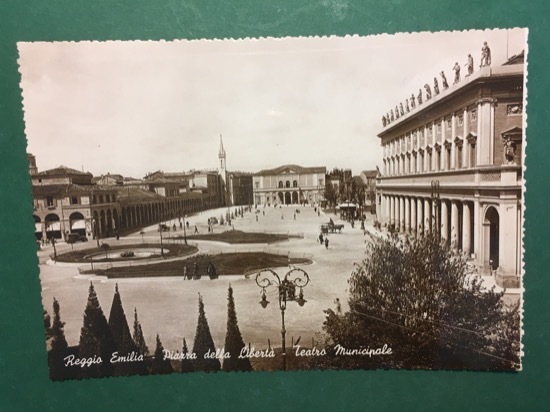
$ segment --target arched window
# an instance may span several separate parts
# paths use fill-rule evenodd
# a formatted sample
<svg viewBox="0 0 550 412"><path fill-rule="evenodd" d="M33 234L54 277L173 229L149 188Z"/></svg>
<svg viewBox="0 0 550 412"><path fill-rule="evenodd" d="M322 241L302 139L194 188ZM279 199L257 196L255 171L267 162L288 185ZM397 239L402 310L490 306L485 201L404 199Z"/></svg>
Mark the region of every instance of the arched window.
<svg viewBox="0 0 550 412"><path fill-rule="evenodd" d="M286 188L290 188L290 181L287 180L286 183Z"/></svg>
<svg viewBox="0 0 550 412"><path fill-rule="evenodd" d="M298 187L298 183L297 180L294 180L293 183L293 187L296 187L294 188Z"/></svg>
<svg viewBox="0 0 550 412"><path fill-rule="evenodd" d="M281 188L285 187L283 185L283 181L279 181L278 187Z"/></svg>

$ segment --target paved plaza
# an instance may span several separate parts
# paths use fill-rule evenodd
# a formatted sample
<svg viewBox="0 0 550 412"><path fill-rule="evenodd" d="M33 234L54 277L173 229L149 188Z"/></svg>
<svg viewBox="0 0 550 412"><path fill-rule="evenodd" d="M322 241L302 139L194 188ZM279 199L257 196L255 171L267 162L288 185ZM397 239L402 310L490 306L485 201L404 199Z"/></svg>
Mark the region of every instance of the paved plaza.
<svg viewBox="0 0 550 412"><path fill-rule="evenodd" d="M108 317L116 283L118 282L124 308L131 328L133 320L133 308L137 308L147 344L152 351L157 332L167 350L180 350L184 336L190 346L193 342L198 316L198 294L203 295L207 318L216 347L223 347L226 332L227 310L227 289L230 282L233 288L239 324L244 340L259 349L267 348L268 338L273 346L279 346L281 322L276 288L270 287L267 295L270 305L264 309L259 305L261 289L257 286L253 277L246 279L243 275L224 276L214 281L204 277L197 281L185 280L179 277L112 279L96 276L79 275L77 268L83 264L54 263L47 258L53 251L50 246L39 252L42 293L45 307L51 313L53 297L59 299L67 340L70 345L78 344L84 309L87 301L89 282L93 282L103 311ZM232 223L235 230L276 232L303 235L303 237L269 245L263 244L232 245L218 242L192 240L202 253L263 250L312 257L313 264L300 266L310 275L310 282L304 290L306 304L302 307L290 301L286 313L287 341L301 337L303 345L310 345L317 332L321 331L326 308L335 308L335 299L339 298L344 310L346 309L348 280L355 263L364 257L365 243L370 237L365 235L358 224L352 229L348 222L343 222L334 214L316 213L312 207L259 207L259 213L245 213L244 217L234 219ZM319 245L318 238L320 225L328 221L330 216L337 223L345 223L342 233L329 235L329 248ZM209 217L225 215L226 208L204 212L189 218L190 229L187 234L193 233L195 225L201 234L207 233L207 221ZM118 240L106 239L111 245L142 242L142 236L137 233ZM161 241L155 225L145 229L144 241L154 243ZM89 248L95 246L95 241L76 244L74 248ZM520 292L511 290L506 300L512 302L518 298ZM177 232L164 232L165 237L184 234L175 221ZM58 244L58 253L69 250L70 245ZM228 230L227 226L214 225L215 233ZM288 267L274 269L282 276L288 271ZM494 281L489 277L484 277L485 284L491 287ZM372 221L367 220L367 230L373 232ZM294 220L295 208L301 209Z"/></svg>
<svg viewBox="0 0 550 412"><path fill-rule="evenodd" d="M42 293L46 309L51 313L53 297L59 300L67 340L70 345L78 344L84 309L87 301L89 282L92 281L104 312L108 317L116 283L118 282L124 308L131 328L133 320L133 308L136 307L149 349L154 349L155 335L159 333L165 349L181 350L183 337L192 346L198 315L198 292L203 296L206 314L216 347L223 347L227 320L227 287L232 284L239 324L244 340L258 348L267 348L269 338L273 346L280 346L281 316L277 301L277 290L272 286L266 295L271 304L263 310L259 304L261 289L257 286L253 277L246 279L242 275L224 276L215 281L205 277L197 281L184 280L179 277L117 279L80 275L77 268L83 264L65 264L48 261L48 256L52 251L51 245L39 252ZM263 250L312 256L313 264L301 266L310 275L310 282L303 291L307 303L302 307L293 302L289 302L286 314L287 341L301 337L303 345L309 345L317 332L321 331L325 309L335 307L334 300L339 297L345 309L347 282L355 262L362 259L367 238L357 224L353 230L346 221L342 234L330 234L328 249L318 243L319 227L330 219L322 212L318 215L312 207L284 206L259 208L258 221L255 214L249 212L231 222L235 230L250 231L282 232L292 234L302 234L304 238L293 238L288 241L267 245L231 245L219 242L195 241L201 253ZM206 211L189 219L190 229L187 234L191 234L196 224L200 233L207 233L207 218L226 214L226 209ZM110 245L142 242L142 235L137 234L116 240L111 238L106 240ZM155 226L145 229L144 241L159 242L160 238ZM89 248L95 246L95 241L76 244L74 248ZM69 245L57 244L58 254L71 249ZM227 226L214 225L215 232L227 230ZM274 269L282 276L288 271L288 267ZM338 217L330 214L335 223L339 223ZM177 235L184 234L177 224ZM301 209L294 220L295 208ZM174 232L165 232L164 236L174 235Z"/></svg>

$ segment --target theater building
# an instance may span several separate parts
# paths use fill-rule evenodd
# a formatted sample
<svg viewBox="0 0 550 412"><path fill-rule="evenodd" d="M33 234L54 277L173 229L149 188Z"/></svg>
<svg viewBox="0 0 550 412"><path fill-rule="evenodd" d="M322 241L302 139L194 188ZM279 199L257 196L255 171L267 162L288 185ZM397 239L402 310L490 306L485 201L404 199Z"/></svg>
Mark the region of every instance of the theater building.
<svg viewBox="0 0 550 412"><path fill-rule="evenodd" d="M319 203L323 198L325 183L326 167L303 167L296 165L284 165L273 169L263 170L253 175L253 187L254 201L255 205L266 205L281 204L285 205L294 204L312 204Z"/></svg>
<svg viewBox="0 0 550 412"><path fill-rule="evenodd" d="M439 227L440 236L458 250L468 255L481 274L495 273L497 284L507 287L517 287L520 283L522 255L522 164L524 144L523 110L524 92L524 61L522 52L500 67L484 67L386 125L378 135L383 149L383 169L377 183L377 219L385 226L401 232L427 232Z"/></svg>

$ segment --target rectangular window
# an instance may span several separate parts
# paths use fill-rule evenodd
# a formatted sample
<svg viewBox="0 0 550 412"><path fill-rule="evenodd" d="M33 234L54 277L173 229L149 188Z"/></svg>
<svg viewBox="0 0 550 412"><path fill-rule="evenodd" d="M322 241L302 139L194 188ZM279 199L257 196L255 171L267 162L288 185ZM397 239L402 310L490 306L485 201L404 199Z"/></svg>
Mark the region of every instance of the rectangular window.
<svg viewBox="0 0 550 412"><path fill-rule="evenodd" d="M476 167L476 147L475 143L472 143L470 146L470 167Z"/></svg>
<svg viewBox="0 0 550 412"><path fill-rule="evenodd" d="M54 200L53 196L47 196L46 201L46 205L49 207L54 206Z"/></svg>
<svg viewBox="0 0 550 412"><path fill-rule="evenodd" d="M456 164L456 168L459 169L463 167L462 164L462 146L458 146L456 151L457 155Z"/></svg>
<svg viewBox="0 0 550 412"><path fill-rule="evenodd" d="M74 205L78 204L78 197L74 196L72 196L71 199L71 204Z"/></svg>

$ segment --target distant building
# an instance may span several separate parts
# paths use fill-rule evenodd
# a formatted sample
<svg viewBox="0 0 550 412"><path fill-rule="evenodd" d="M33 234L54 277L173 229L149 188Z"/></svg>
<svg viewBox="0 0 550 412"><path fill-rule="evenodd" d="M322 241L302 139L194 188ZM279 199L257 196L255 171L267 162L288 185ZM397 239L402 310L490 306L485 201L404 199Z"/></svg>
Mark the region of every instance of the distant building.
<svg viewBox="0 0 550 412"><path fill-rule="evenodd" d="M227 180L228 184L227 189L228 187L230 205L252 205L254 201L253 188L253 173L237 172L227 172L228 178Z"/></svg>
<svg viewBox="0 0 550 412"><path fill-rule="evenodd" d="M382 144L384 167L377 186L378 200L378 218L385 226L392 226L400 232L423 232L438 228L442 238L451 242L455 249L462 251L472 258L481 273L496 270L497 283L507 287L519 285L522 261L521 242L523 209L522 202L522 164L524 145L523 113L524 89L523 52L500 67L484 67L394 121L387 124L378 135Z"/></svg>
<svg viewBox="0 0 550 412"><path fill-rule="evenodd" d="M256 205L265 204L313 204L318 203L323 199L323 195L325 188L325 183L326 167L303 167L296 165L285 165L273 169L263 170L253 175L253 184L254 202Z"/></svg>
<svg viewBox="0 0 550 412"><path fill-rule="evenodd" d="M379 174L379 170L366 170L362 171L359 177L362 183L364 198L364 209L369 211L372 213L376 213L376 181Z"/></svg>

